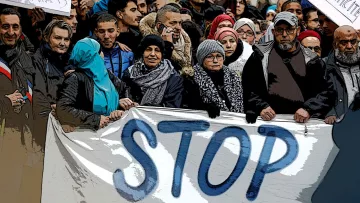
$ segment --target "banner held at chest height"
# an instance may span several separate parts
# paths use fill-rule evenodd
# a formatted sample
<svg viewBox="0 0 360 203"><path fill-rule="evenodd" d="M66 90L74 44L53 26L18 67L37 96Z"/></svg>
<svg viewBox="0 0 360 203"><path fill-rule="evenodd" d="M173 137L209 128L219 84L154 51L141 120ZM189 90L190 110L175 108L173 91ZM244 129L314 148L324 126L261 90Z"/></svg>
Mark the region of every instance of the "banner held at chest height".
<svg viewBox="0 0 360 203"><path fill-rule="evenodd" d="M332 127L316 120L312 120L305 125L294 123L289 116L278 115L276 120L272 122L259 121L255 124L247 124L244 115L224 112L218 119L209 119L205 112L180 109L154 108L139 107L131 110L124 118L97 132L79 129L73 133L65 134L54 118L49 119L46 148L42 202L65 202L72 203L86 201L87 203L96 202L242 202L311 202L311 197L336 156L338 150L331 138Z"/></svg>

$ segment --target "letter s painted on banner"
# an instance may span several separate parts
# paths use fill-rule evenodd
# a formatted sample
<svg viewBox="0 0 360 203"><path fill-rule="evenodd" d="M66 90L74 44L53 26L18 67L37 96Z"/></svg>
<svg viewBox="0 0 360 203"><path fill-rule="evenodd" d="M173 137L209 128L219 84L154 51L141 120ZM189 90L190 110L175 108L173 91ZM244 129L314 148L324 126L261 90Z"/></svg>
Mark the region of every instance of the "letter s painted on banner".
<svg viewBox="0 0 360 203"><path fill-rule="evenodd" d="M135 119L132 119L125 124L121 137L124 146L131 155L141 164L144 169L145 173L145 177L143 183L136 187L133 187L126 183L124 174L119 168L114 172L113 177L114 184L118 193L124 198L129 201L134 202L144 199L148 194L150 194L155 187L158 181L158 174L157 169L154 163L150 157L138 146L133 137L135 132L139 131L143 133L149 143L150 147L156 148L157 144L156 136L152 129L148 124L143 121Z"/></svg>

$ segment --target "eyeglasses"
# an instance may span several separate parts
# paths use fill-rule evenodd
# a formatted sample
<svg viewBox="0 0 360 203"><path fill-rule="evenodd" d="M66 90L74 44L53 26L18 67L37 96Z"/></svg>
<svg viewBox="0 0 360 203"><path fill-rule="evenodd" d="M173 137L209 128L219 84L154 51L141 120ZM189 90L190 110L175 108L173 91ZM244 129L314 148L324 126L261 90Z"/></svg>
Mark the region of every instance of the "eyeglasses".
<svg viewBox="0 0 360 203"><path fill-rule="evenodd" d="M251 37L254 36L254 33L250 31L244 32L246 31L240 30L238 30L239 35L241 35L241 36L245 34L246 34L247 37Z"/></svg>
<svg viewBox="0 0 360 203"><path fill-rule="evenodd" d="M297 28L298 27L293 27L285 29L284 28L276 27L275 26L275 30L274 28L276 34L278 35L282 35L284 32L284 31L288 34L294 34L294 33Z"/></svg>
<svg viewBox="0 0 360 203"><path fill-rule="evenodd" d="M313 46L305 46L303 47L308 48L312 50L312 51L319 52L322 50L321 47L317 46L311 47Z"/></svg>
<svg viewBox="0 0 360 203"><path fill-rule="evenodd" d="M223 56L219 54L215 56L211 55L206 56L205 59L206 60L210 62L210 61L214 61L215 57L217 61L222 60L223 60Z"/></svg>
<svg viewBox="0 0 360 203"><path fill-rule="evenodd" d="M353 39L351 40L340 40L340 44L344 46L346 46L350 41L351 45L354 45L358 42L357 39Z"/></svg>

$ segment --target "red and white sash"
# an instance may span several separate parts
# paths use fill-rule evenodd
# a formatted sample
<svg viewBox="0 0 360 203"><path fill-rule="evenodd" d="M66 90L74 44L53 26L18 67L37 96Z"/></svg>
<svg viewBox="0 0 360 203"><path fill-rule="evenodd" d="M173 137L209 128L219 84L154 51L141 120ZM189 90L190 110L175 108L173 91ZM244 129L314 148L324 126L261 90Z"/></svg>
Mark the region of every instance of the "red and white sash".
<svg viewBox="0 0 360 203"><path fill-rule="evenodd" d="M0 62L0 73L4 74L5 76L11 80L12 80L11 71L9 67L1 61Z"/></svg>

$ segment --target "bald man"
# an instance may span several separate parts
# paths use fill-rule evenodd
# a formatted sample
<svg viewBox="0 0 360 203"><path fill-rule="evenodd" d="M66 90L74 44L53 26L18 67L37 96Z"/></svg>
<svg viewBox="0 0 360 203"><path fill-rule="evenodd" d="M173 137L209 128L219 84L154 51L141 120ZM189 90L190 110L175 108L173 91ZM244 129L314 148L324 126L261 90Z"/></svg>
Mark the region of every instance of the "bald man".
<svg viewBox="0 0 360 203"><path fill-rule="evenodd" d="M330 111L325 120L325 122L329 124L333 124L337 119L341 119L347 111L349 106L353 102L355 94L359 92L360 72L360 54L358 42L357 33L353 27L349 26L341 26L335 30L334 34L334 38L333 47L334 51L330 53L327 59L325 59L328 72L334 83L335 88L337 92L337 99L335 107Z"/></svg>

